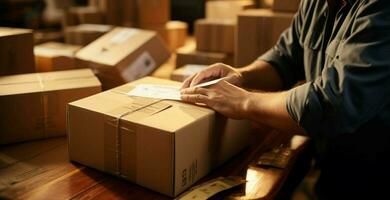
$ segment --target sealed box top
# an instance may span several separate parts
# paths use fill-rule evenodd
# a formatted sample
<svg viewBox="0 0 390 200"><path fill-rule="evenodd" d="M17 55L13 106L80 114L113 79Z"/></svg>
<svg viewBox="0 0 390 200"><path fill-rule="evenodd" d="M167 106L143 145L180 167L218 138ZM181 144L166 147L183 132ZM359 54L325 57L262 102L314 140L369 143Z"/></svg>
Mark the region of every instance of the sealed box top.
<svg viewBox="0 0 390 200"><path fill-rule="evenodd" d="M94 74L90 69L79 69L77 70L70 70L53 72L39 73L34 73L18 75L4 76L0 77L0 96L13 95L31 93L53 91L57 90L72 89L88 87L102 87L99 81Z"/></svg>
<svg viewBox="0 0 390 200"><path fill-rule="evenodd" d="M52 57L63 56L69 57L73 57L78 50L82 48L82 46L55 42L46 42L48 43L41 44L34 47L34 54L38 56Z"/></svg>
<svg viewBox="0 0 390 200"><path fill-rule="evenodd" d="M168 80L149 77L145 77L136 81L126 84L104 92L70 103L70 106L78 107L113 117L114 118L118 118L122 115L121 119L129 122L156 128L157 129L173 133L181 129L197 120L214 114L213 110L206 108L184 103L177 101L166 100L160 101L156 99L128 96L126 93L132 90L137 84L154 84L176 86L180 86L181 83ZM129 112L131 114L124 115ZM131 112L133 110L136 112Z"/></svg>
<svg viewBox="0 0 390 200"><path fill-rule="evenodd" d="M124 59L133 52L138 49L148 41L157 36L155 32L131 28L127 28L117 27L108 33L104 35L90 44L79 51L76 55L76 57L83 60L87 60L112 66L115 65Z"/></svg>
<svg viewBox="0 0 390 200"><path fill-rule="evenodd" d="M5 27L0 27L0 37L15 35L24 34L32 34L32 30L28 29L11 28Z"/></svg>

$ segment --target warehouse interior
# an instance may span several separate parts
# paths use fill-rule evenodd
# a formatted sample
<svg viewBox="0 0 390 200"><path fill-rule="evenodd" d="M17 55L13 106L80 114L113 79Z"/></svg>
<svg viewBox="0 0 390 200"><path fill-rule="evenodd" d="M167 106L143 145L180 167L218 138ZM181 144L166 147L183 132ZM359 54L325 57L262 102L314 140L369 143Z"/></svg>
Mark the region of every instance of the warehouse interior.
<svg viewBox="0 0 390 200"><path fill-rule="evenodd" d="M306 200L317 199L314 189L317 180L321 173L313 156L313 142L307 134L300 132L285 132L270 126L244 119L231 119L204 104L183 102L178 91L184 82L216 63L221 63L236 68L247 66L274 47L283 32L290 27L300 8L301 0L0 0L0 199L277 199ZM210 81L211 86L219 83Z"/></svg>

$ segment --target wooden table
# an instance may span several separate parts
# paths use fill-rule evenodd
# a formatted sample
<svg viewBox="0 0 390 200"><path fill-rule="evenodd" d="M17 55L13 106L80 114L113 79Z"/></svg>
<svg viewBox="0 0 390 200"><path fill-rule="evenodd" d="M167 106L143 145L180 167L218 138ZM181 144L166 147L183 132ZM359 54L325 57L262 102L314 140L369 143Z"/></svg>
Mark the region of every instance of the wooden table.
<svg viewBox="0 0 390 200"><path fill-rule="evenodd" d="M0 147L0 198L11 199L171 199L162 195L134 184L81 165L76 163L68 162L67 141L65 137L56 138L17 144L4 146ZM217 198L240 199L272 199L281 192L287 178L294 166L298 164L294 158L287 169L282 170L273 168L261 168L252 165L262 153L270 149L283 143L287 144L291 143L291 136L273 131L268 133L258 133L257 142L232 159L197 182L197 184L221 176L228 176L232 175L245 177L248 181L245 185L217 195ZM306 137L294 137L294 147L298 159L305 151L308 143Z"/></svg>

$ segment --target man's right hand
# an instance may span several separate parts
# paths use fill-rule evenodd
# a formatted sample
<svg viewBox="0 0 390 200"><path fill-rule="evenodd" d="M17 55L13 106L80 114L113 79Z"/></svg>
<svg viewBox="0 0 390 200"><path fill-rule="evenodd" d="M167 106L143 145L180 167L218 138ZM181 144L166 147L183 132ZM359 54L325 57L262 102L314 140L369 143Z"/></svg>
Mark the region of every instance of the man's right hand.
<svg viewBox="0 0 390 200"><path fill-rule="evenodd" d="M184 88L192 87L201 83L209 81L220 78L226 78L225 81L226 81L237 86L242 86L243 82L243 77L241 73L239 71L232 67L221 63L216 63L197 73L191 76L184 81L182 85L181 89L186 89Z"/></svg>

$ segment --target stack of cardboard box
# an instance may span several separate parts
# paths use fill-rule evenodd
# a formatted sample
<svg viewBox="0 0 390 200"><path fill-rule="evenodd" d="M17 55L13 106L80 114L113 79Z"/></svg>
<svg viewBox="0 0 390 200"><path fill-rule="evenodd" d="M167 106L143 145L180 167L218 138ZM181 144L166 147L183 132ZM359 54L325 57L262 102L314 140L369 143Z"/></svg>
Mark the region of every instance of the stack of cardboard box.
<svg viewBox="0 0 390 200"><path fill-rule="evenodd" d="M62 70L75 69L75 61L74 57L77 51L83 47L81 46L55 42L48 42L43 44L37 45L34 47L34 51L36 66L36 71L41 72L58 71Z"/></svg>
<svg viewBox="0 0 390 200"><path fill-rule="evenodd" d="M88 7L73 7L69 9L64 12L63 21L63 27L72 26L80 24L101 24L104 22L103 15L100 10L96 7L90 6L86 6Z"/></svg>
<svg viewBox="0 0 390 200"><path fill-rule="evenodd" d="M71 70L55 72L25 74L6 76L0 76L0 102L1 106L0 123L0 145L4 144L52 137L65 135L66 119L66 107L68 103L97 93L101 91L100 83L91 70L87 69Z"/></svg>
<svg viewBox="0 0 390 200"><path fill-rule="evenodd" d="M228 0L210 0L206 2L206 18L209 19L224 19L237 20L237 15L242 11L247 9L251 9L255 8L255 4L253 0L234 0L236 1Z"/></svg>
<svg viewBox="0 0 390 200"><path fill-rule="evenodd" d="M250 64L258 57L274 46L283 31L290 26L296 10L298 9L300 0L274 0L273 9L251 9L241 12L238 18L237 35L235 55L235 66L240 67Z"/></svg>
<svg viewBox="0 0 390 200"><path fill-rule="evenodd" d="M26 29L18 29L12 28L0 27L0 76L15 74L28 73L35 72L35 68L33 52L33 44L34 46L33 38L33 34L32 30Z"/></svg>
<svg viewBox="0 0 390 200"><path fill-rule="evenodd" d="M101 36L110 31L110 30L114 27L110 25L94 24L83 24L79 25L66 27L64 28L65 40L66 43L71 44L84 46L87 45Z"/></svg>
<svg viewBox="0 0 390 200"><path fill-rule="evenodd" d="M103 84L103 89L109 89L117 86L143 77L150 74L170 57L170 53L163 41L157 36L156 32L132 28L117 27L77 52L76 56L77 60L76 63L78 67L88 67L93 69Z"/></svg>

